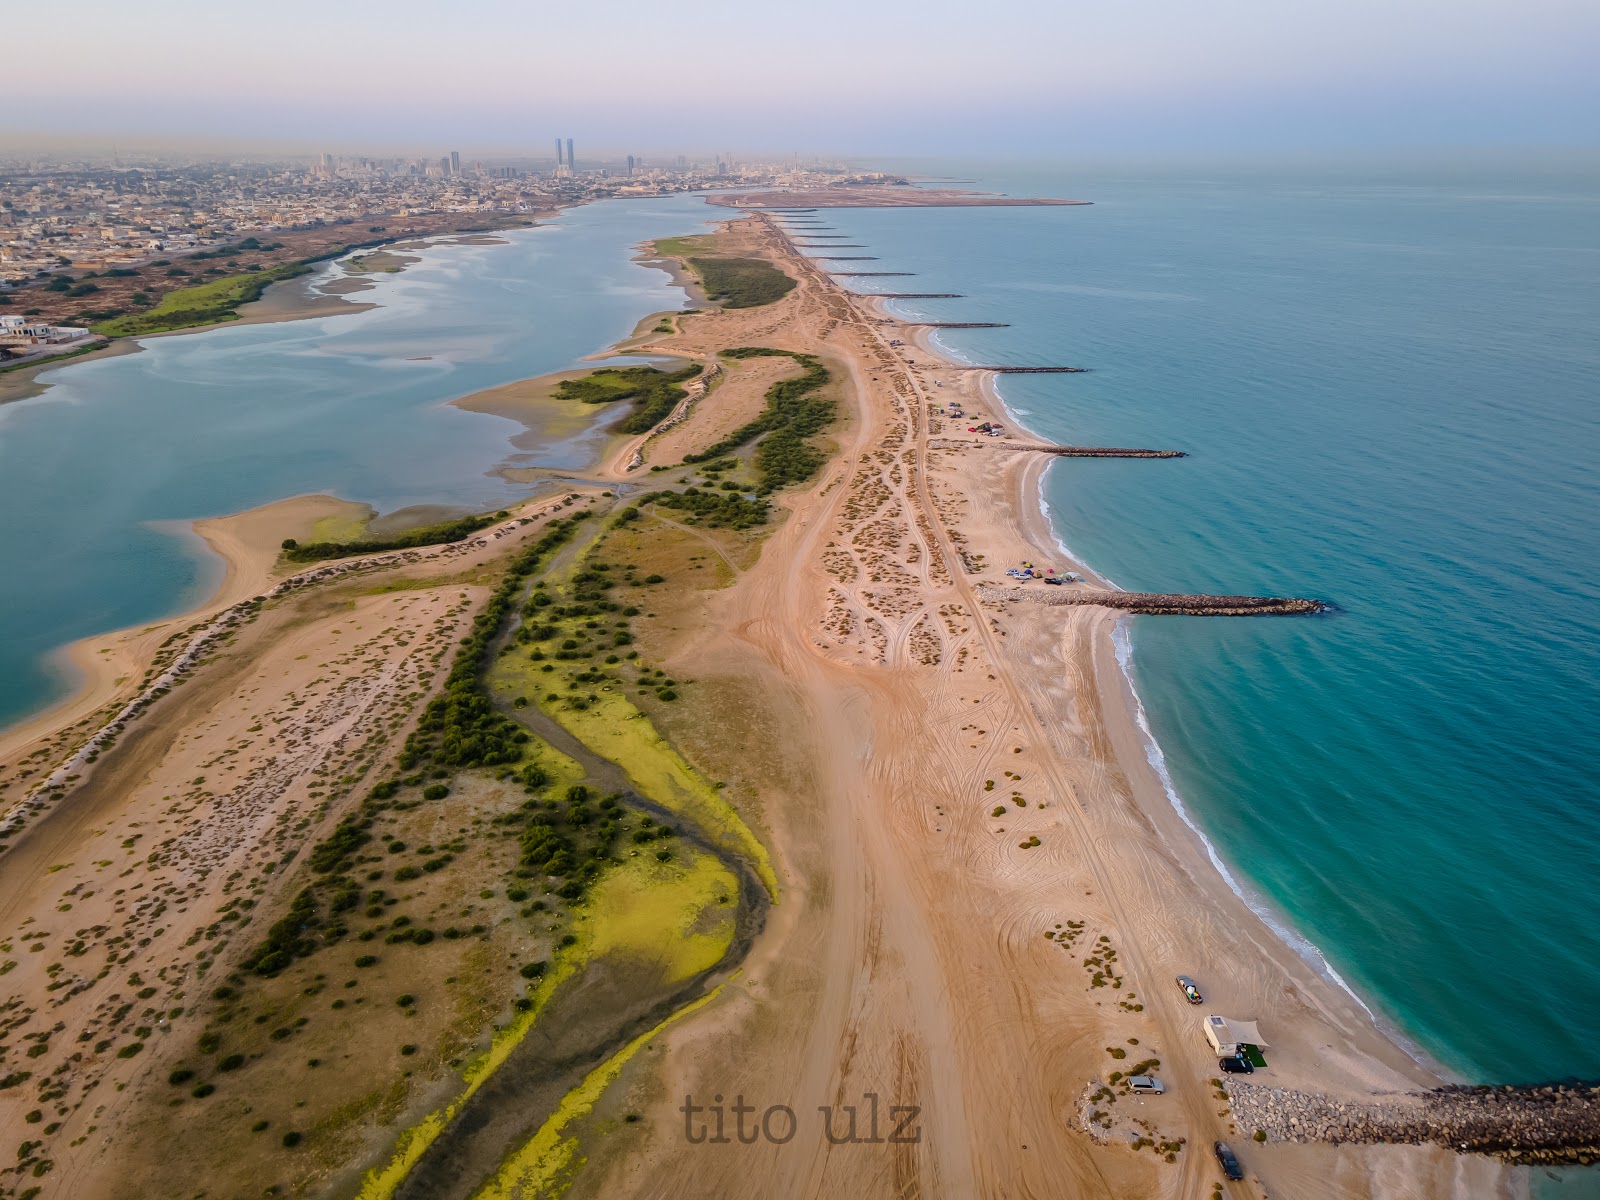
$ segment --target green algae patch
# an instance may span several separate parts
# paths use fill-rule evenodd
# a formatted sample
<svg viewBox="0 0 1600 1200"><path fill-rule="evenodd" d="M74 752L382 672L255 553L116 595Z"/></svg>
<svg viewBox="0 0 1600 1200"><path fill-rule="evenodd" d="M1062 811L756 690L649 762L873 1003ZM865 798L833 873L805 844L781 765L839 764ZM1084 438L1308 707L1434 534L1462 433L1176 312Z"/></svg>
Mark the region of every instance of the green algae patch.
<svg viewBox="0 0 1600 1200"><path fill-rule="evenodd" d="M314 524L308 541L315 543L328 542L352 542L364 536L368 525L376 514L367 506L355 506L352 510L319 518Z"/></svg>
<svg viewBox="0 0 1600 1200"><path fill-rule="evenodd" d="M607 692L583 710L541 700L541 707L593 751L619 766L643 796L694 823L709 840L750 862L775 902L779 886L766 849L723 795L681 757L640 710L615 692Z"/></svg>
<svg viewBox="0 0 1600 1200"><path fill-rule="evenodd" d="M645 714L607 684L582 710L549 699L552 677L519 653L501 655L490 669L486 684L497 699L516 707L516 697L536 698L537 705L595 753L620 767L642 796L693 823L708 840L750 862L775 902L779 886L766 849L719 790L694 769L658 732ZM569 671L554 678L569 679Z"/></svg>
<svg viewBox="0 0 1600 1200"><path fill-rule="evenodd" d="M494 1035L488 1050L471 1060L462 1071L463 1089L450 1104L432 1113L401 1134L389 1162L365 1175L358 1200L388 1200L472 1096L503 1064L533 1026L559 987L599 958L614 956L657 963L666 983L679 983L715 966L726 954L733 941L738 878L711 854L693 853L663 861L642 853L606 871L597 882L572 929L575 942L556 951L550 968L529 996L531 1007ZM548 770L561 759L577 770L575 761L544 745L537 760ZM579 1113L573 1112L556 1126L557 1130ZM629 1056L638 1046L632 1044L621 1053Z"/></svg>
<svg viewBox="0 0 1600 1200"><path fill-rule="evenodd" d="M701 853L660 862L651 854L644 853L607 872L595 884L585 907L589 920L578 923L578 946L587 961L613 955L647 959L660 966L665 981L678 984L716 965L727 953L734 939L734 902L739 886L736 875L711 854Z"/></svg>
<svg viewBox="0 0 1600 1200"><path fill-rule="evenodd" d="M583 1164L577 1138L563 1135L570 1124L590 1114L603 1094L637 1052L670 1025L714 1001L722 991L721 984L709 994L686 1005L632 1041L586 1076L582 1083L566 1095L558 1107L533 1138L504 1164L494 1178L474 1195L474 1200L532 1200L536 1197L554 1198L567 1192L577 1171Z"/></svg>

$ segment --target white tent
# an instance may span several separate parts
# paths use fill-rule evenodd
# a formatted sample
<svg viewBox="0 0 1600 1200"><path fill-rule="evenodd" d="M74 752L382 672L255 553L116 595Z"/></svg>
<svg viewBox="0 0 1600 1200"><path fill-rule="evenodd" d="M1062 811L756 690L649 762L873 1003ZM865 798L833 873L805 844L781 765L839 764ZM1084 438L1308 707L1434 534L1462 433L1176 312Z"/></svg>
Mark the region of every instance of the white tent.
<svg viewBox="0 0 1600 1200"><path fill-rule="evenodd" d="M1249 1044L1264 1048L1268 1045L1254 1021L1250 1021L1213 1015L1208 1015L1204 1020L1204 1030L1208 1041L1219 1054L1230 1055L1238 1053L1240 1045Z"/></svg>

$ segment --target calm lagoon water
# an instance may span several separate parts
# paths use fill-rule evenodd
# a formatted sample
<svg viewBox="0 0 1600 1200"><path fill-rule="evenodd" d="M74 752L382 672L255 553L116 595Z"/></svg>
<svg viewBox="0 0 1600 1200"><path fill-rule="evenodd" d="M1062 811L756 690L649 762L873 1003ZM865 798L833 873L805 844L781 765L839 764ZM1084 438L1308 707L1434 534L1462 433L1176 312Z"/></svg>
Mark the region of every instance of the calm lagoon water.
<svg viewBox="0 0 1600 1200"><path fill-rule="evenodd" d="M31 712L64 691L68 683L47 662L49 652L75 639L179 611L214 580L216 567L203 550L162 523L233 512L299 493L326 491L388 511L419 503L490 507L529 493L489 473L512 457L520 465L581 466L598 431L518 456L507 443L520 424L451 407L447 401L481 389L566 367L628 334L644 314L683 305L684 295L663 272L631 262L636 242L691 231L715 215L697 196L586 205L536 228L506 233L509 246L434 245L401 275L375 275L376 289L356 296L383 306L356 314L145 340L141 353L64 367L43 377L54 385L38 398L0 407L0 660L0 727Z"/></svg>
<svg viewBox="0 0 1600 1200"><path fill-rule="evenodd" d="M1251 172L958 170L994 189L1095 200L1090 208L837 211L828 222L881 257L875 269L919 272L882 289L965 293L962 300L898 302L938 320L1010 321L1009 329L940 332L941 343L966 361L1091 367L1092 375L1001 377L1005 401L1039 432L1066 441L1184 448L1194 456L1180 461L1060 461L1043 485L1059 537L1095 568L1128 589L1248 591L1326 597L1339 612L1311 620L1141 618L1131 623L1133 675L1178 794L1248 893L1311 940L1352 988L1433 1056L1470 1078L1519 1081L1600 1074L1600 799L1595 784L1600 748L1600 405L1600 176L1590 169Z"/></svg>

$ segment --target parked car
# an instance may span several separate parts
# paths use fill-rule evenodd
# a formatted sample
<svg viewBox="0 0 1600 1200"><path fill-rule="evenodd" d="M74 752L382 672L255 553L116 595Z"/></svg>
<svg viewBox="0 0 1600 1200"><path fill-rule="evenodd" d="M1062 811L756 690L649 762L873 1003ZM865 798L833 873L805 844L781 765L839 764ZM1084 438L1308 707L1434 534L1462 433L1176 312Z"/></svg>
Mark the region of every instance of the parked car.
<svg viewBox="0 0 1600 1200"><path fill-rule="evenodd" d="M1238 1159L1230 1147L1224 1142L1219 1141L1214 1144L1214 1152L1227 1178L1231 1180L1241 1180L1244 1174Z"/></svg>
<svg viewBox="0 0 1600 1200"><path fill-rule="evenodd" d="M1203 998L1195 982L1187 976L1181 975L1175 978L1178 985L1190 1003L1196 1005L1203 1003Z"/></svg>
<svg viewBox="0 0 1600 1200"><path fill-rule="evenodd" d="M1164 1093L1164 1085L1154 1077L1146 1075L1128 1076L1127 1081L1130 1091L1134 1093L1159 1095Z"/></svg>
<svg viewBox="0 0 1600 1200"><path fill-rule="evenodd" d="M1219 1059L1219 1068L1226 1073L1252 1074L1255 1069L1250 1060L1242 1055L1235 1055Z"/></svg>

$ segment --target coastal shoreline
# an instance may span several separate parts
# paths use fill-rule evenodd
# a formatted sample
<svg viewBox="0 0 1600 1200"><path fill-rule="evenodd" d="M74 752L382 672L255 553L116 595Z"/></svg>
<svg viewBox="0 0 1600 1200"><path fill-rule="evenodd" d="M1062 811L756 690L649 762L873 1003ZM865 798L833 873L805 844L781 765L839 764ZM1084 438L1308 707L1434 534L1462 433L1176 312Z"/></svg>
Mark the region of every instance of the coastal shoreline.
<svg viewBox="0 0 1600 1200"><path fill-rule="evenodd" d="M1190 904L1207 914L1205 922L1242 956L1223 971L1216 945L1188 960L1210 960L1214 1011L1252 1012L1279 1033L1273 1084L1292 1081L1350 1098L1371 1091L1426 1089L1450 1082L1453 1077L1372 1009L1270 905L1253 906L1248 889L1234 890L1201 830L1188 822L1169 796L1150 753L1151 740L1141 727L1139 696L1118 655L1120 635L1130 618L1111 609L1077 609L1053 622L1055 633L1031 615L1007 606L1003 620L1014 648L1057 641L1072 673L1085 683L1105 739L1106 769L1126 787L1140 824L1155 834L1167 864L1183 880ZM985 510L1002 519L982 523L981 535L962 521L960 544L987 551L991 559L974 569L985 572L1016 559L1069 567L1105 587L1116 587L1073 553L1049 517L1041 480L1054 458L975 444L951 470L957 495L975 497L986 489L994 501ZM868 294L847 293L869 316L894 322L902 377L912 383L911 394L933 403L960 399L972 412L1001 416L1015 430L1028 426L1005 404L993 372L971 372L958 356L943 352L914 319L895 316ZM1273 1146L1255 1149L1251 1157L1265 1159L1261 1175L1274 1191L1320 1177L1334 1163L1360 1163L1360 1173L1377 1172L1381 1161L1398 1157L1395 1151ZM1438 1148L1411 1157L1404 1170L1421 1196L1461 1194L1446 1182L1453 1170L1470 1172L1472 1194L1521 1194L1526 1181L1497 1164L1479 1160L1448 1169ZM1316 1048L1338 1029L1337 1069L1307 1074L1305 1069L1331 1047ZM1146 927L1146 935L1161 943L1190 922L1173 909L1170 919ZM1390 1194L1371 1181L1347 1194ZM1221 986L1226 975L1241 975L1245 989ZM997 555L996 548L1015 541L1019 550ZM816 273L823 286L837 288L831 279ZM786 247L791 261L805 261ZM893 374L887 366L870 374Z"/></svg>
<svg viewBox="0 0 1600 1200"><path fill-rule="evenodd" d="M1279 941L1318 976L1347 995L1362 1010L1378 1034L1443 1084L1469 1082L1430 1054L1353 987L1312 940L1296 928L1292 920L1225 862L1211 836L1183 799L1167 772L1165 754L1151 727L1132 671L1132 625L1136 614L1121 613L1094 643L1094 681L1102 709L1113 717L1120 764L1146 815L1163 830L1168 841L1189 846L1189 868L1202 874L1209 873ZM1128 590L1097 570L1068 544L1064 532L1053 520L1045 488L1051 470L1070 469L1067 463L1039 454L1021 464L1016 487L1024 501L1016 508L1020 532L1031 544L1054 547L1057 554L1089 582L1112 591ZM904 341L953 367L968 369L973 365L937 342L936 332L894 315L883 301L871 306L905 331ZM978 389L1010 427L1035 441L1048 441L1004 399L999 372L978 371Z"/></svg>
<svg viewBox="0 0 1600 1200"><path fill-rule="evenodd" d="M290 497L230 515L170 523L173 532L196 539L216 564L215 582L194 602L166 617L73 641L51 653L52 667L68 681L68 690L49 705L0 730L0 761L8 758L26 746L68 730L128 696L163 640L178 630L204 620L267 588L284 570L278 568L283 538L307 539L319 520L349 516L367 507L323 492ZM16 798L6 796L0 805Z"/></svg>
<svg viewBox="0 0 1600 1200"><path fill-rule="evenodd" d="M226 515L163 523L178 537L196 539L198 553L216 574L214 586L202 584L197 599L156 620L81 638L50 651L48 668L65 683L60 696L0 729L0 763L26 747L65 733L125 698L163 638L263 590L282 571L275 570L283 538L309 539L319 521L372 515L366 505L324 493L307 493ZM271 284L259 299L240 306L239 319L113 340L90 355L63 363L40 363L0 378L0 404L45 394L52 385L35 383L36 373L88 360L142 352L145 339L179 337L240 325L269 324L354 314L381 306L319 289L328 283L354 283L360 292L375 287L359 273L334 274L346 257L392 254L401 261L383 273L398 273L419 260L412 252L434 244L504 245L500 230L407 235L324 262L312 273ZM602 430L619 415L603 408L557 401L550 392L559 380L587 375L591 368L579 367L511 382L446 401L454 407L515 422L523 429L507 436L510 450L521 453ZM594 473L612 458L624 435L602 435L590 462L581 471L561 473L575 478ZM549 470L506 462L490 469L518 485L538 482ZM646 259L646 244L634 260L662 269L693 299L693 278L668 259ZM619 341L585 358L612 358L638 337ZM541 219L557 216L567 207L534 214ZM13 800L0 784L0 808Z"/></svg>

